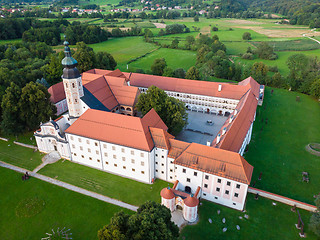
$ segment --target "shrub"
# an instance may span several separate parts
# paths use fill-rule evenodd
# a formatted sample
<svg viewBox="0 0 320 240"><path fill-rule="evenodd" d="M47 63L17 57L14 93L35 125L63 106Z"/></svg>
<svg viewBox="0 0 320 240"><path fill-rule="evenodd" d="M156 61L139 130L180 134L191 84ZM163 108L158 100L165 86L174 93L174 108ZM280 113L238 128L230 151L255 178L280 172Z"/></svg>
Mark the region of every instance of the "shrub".
<svg viewBox="0 0 320 240"><path fill-rule="evenodd" d="M242 55L242 59L254 60L252 59L254 59L254 55L251 53L246 53Z"/></svg>
<svg viewBox="0 0 320 240"><path fill-rule="evenodd" d="M276 66L269 66L268 68L270 72L275 72L273 73L279 72L278 67Z"/></svg>
<svg viewBox="0 0 320 240"><path fill-rule="evenodd" d="M212 30L213 31L218 31L218 28L217 27L213 27Z"/></svg>
<svg viewBox="0 0 320 240"><path fill-rule="evenodd" d="M251 40L252 38L250 33L249 32L245 32L242 37L243 40Z"/></svg>

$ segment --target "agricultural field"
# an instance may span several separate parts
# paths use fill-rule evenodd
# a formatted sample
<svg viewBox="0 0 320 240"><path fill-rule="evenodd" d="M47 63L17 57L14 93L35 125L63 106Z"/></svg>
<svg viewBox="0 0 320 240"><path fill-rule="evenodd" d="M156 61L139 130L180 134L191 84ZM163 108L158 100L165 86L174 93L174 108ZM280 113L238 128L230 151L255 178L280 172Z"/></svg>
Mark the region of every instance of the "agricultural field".
<svg viewBox="0 0 320 240"><path fill-rule="evenodd" d="M11 170L0 167L0 174L1 178L0 185L0 201L2 208L1 214L0 235L0 240L29 239L40 239L47 236L46 233L50 233L53 229L55 230L65 228L70 230L73 239L82 239L93 240L97 239L97 234L98 230L108 223L113 214L121 210L131 214L131 211L82 195L42 181L34 178L32 178L24 182L20 179L22 175ZM3 212L4 206L6 210Z"/></svg>
<svg viewBox="0 0 320 240"><path fill-rule="evenodd" d="M251 185L255 184L256 188L268 191L314 205L314 195L319 193L320 173L320 164L319 157L311 154L304 149L308 143L319 142L320 136L320 103L309 96L302 94L281 89L273 89L273 94L271 94L271 88L266 88L265 96L263 106L257 109L257 116L254 125L252 138L247 151L244 156L245 158L254 168ZM308 183L302 181L302 172L309 172L310 182ZM257 180L260 173L262 173L262 181ZM300 96L300 101L296 101L296 96Z"/></svg>
<svg viewBox="0 0 320 240"><path fill-rule="evenodd" d="M189 51L185 50L170 49L164 48L160 48L162 49L157 50L143 58L142 58L137 61L131 63L130 66L132 68L141 68L146 70L148 69L150 70L153 63L155 59L159 58L163 58L166 60L168 67L170 67L173 69L182 68L187 71L189 68L195 65L196 56L196 52Z"/></svg>

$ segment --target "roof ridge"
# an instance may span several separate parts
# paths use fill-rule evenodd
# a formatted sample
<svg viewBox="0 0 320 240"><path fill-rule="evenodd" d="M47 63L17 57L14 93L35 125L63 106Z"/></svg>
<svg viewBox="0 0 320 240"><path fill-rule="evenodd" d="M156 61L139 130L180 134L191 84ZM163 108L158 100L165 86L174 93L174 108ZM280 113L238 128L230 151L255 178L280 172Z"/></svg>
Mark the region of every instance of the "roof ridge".
<svg viewBox="0 0 320 240"><path fill-rule="evenodd" d="M115 99L118 104L119 105L120 105L118 100L112 90L107 80L105 75L102 75L107 85Z"/></svg>

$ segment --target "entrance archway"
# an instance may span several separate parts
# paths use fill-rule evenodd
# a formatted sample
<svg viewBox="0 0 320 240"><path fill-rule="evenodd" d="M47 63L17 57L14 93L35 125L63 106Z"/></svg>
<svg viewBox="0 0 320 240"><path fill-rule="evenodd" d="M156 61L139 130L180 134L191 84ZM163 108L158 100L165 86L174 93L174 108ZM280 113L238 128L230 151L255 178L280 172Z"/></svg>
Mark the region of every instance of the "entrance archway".
<svg viewBox="0 0 320 240"><path fill-rule="evenodd" d="M183 210L182 206L178 205L176 207L177 210Z"/></svg>
<svg viewBox="0 0 320 240"><path fill-rule="evenodd" d="M185 188L185 192L187 193L191 193L191 187L187 186Z"/></svg>

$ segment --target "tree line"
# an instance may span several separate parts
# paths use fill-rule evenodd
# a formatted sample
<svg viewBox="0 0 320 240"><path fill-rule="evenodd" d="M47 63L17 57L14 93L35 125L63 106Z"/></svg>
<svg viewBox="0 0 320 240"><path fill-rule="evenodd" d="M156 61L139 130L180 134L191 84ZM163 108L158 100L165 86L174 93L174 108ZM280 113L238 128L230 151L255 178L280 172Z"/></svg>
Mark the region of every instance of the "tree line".
<svg viewBox="0 0 320 240"><path fill-rule="evenodd" d="M37 42L33 43L25 42L20 43L0 45L0 127L1 133L9 135L17 135L26 131L34 130L42 122L48 121L50 117L54 117L56 109L49 101L50 97L47 87L61 81L62 69L61 61L64 57L64 52L54 53L50 47L44 43ZM114 70L117 64L113 57L109 53L103 52L96 53L83 42L79 42L76 46L77 49L73 55L79 63L78 68L80 72L95 68Z"/></svg>

